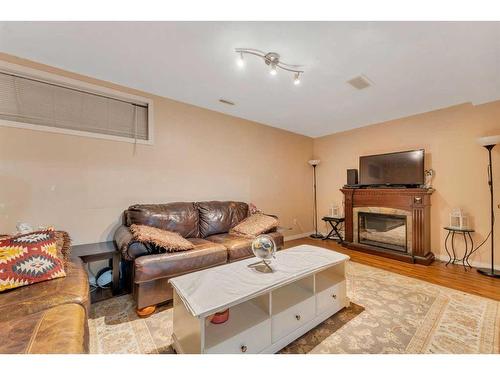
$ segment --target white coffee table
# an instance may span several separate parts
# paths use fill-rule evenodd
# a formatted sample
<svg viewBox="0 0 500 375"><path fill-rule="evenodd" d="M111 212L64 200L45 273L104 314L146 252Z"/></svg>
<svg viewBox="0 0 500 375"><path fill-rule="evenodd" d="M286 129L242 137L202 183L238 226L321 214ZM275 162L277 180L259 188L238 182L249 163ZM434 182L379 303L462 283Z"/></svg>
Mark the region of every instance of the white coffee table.
<svg viewBox="0 0 500 375"><path fill-rule="evenodd" d="M345 264L350 258L343 254L315 246L303 245L278 252L272 266L274 273L263 273L247 266L256 262L256 257L176 277L170 280L174 290L173 331L173 345L177 353L275 353L299 337L349 304L349 300L346 295ZM224 324L211 324L210 317L215 313L224 310L229 307L229 319Z"/></svg>

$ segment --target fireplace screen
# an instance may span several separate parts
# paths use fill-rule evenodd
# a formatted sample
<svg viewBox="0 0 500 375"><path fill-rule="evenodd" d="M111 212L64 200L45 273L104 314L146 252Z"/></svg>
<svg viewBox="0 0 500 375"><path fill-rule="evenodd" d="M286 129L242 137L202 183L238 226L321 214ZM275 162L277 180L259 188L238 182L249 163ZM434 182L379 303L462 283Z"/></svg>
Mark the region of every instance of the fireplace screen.
<svg viewBox="0 0 500 375"><path fill-rule="evenodd" d="M358 212L358 243L365 244L402 252L407 252L407 239L406 216L400 215L393 215L376 213Z"/></svg>

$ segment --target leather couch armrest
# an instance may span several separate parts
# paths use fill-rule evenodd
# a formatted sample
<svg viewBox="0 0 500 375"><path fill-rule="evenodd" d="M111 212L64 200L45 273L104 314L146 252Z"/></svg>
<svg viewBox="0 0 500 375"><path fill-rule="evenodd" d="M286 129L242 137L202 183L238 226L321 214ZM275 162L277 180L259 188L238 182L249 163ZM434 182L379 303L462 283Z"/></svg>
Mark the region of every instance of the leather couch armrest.
<svg viewBox="0 0 500 375"><path fill-rule="evenodd" d="M129 228L129 227L122 225L116 229L114 236L114 240L116 244L124 259L132 261L138 257L145 255L148 255L152 253L152 249L149 245L133 240L133 236Z"/></svg>

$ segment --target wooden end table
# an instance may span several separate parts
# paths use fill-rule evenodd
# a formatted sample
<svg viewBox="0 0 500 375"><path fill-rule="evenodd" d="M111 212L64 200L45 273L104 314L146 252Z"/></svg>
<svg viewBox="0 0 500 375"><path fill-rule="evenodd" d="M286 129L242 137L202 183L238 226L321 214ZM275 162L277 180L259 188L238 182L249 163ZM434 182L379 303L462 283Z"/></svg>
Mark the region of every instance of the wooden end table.
<svg viewBox="0 0 500 375"><path fill-rule="evenodd" d="M120 254L116 248L114 241L110 241L104 242L90 244L76 245L72 247L71 255L79 257L85 264L93 262L105 260L109 260L110 267L112 268L112 284L111 293L109 290L98 288L93 292L91 294L91 299L92 303L119 295L124 294L124 292L120 287L120 262L121 258Z"/></svg>

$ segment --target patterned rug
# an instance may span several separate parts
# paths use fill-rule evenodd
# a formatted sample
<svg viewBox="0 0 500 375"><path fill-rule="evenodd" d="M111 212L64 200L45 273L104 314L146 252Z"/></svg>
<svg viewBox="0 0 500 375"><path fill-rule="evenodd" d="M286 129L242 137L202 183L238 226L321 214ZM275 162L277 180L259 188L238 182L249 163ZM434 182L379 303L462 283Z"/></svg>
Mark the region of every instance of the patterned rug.
<svg viewBox="0 0 500 375"><path fill-rule="evenodd" d="M341 311L283 349L280 353L500 353L500 302L450 289L361 264L350 262L347 271L348 294L353 302L349 308ZM133 301L130 294L93 304L89 321L91 353L174 353L171 344L172 322L172 305L168 304L159 308L157 312L146 319L136 317Z"/></svg>

